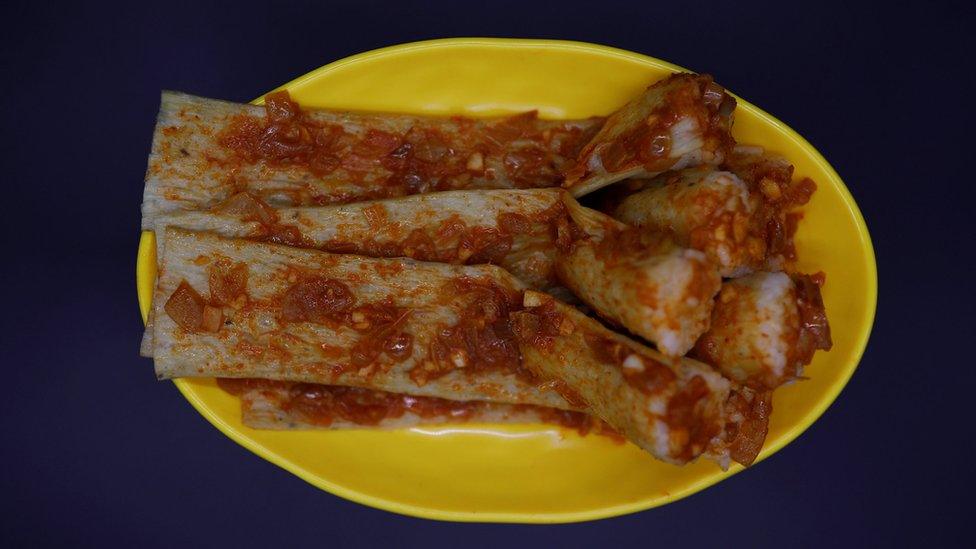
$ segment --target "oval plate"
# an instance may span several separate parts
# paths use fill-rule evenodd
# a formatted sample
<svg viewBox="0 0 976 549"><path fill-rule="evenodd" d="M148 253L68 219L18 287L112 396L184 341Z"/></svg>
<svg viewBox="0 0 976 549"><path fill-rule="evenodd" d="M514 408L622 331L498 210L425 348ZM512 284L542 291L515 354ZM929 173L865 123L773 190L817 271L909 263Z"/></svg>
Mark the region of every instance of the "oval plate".
<svg viewBox="0 0 976 549"><path fill-rule="evenodd" d="M320 488L353 501L399 513L441 520L515 522L569 522L616 516L672 502L721 481L742 469L737 464L725 473L708 460L681 467L660 463L630 444L619 444L600 436L585 437L551 426L467 425L390 431L280 432L251 430L241 424L238 400L220 391L212 380L179 379L175 383L192 405L222 432L250 450ZM654 81L682 68L647 56L603 46L565 41L502 39L446 39L395 46L361 54L326 65L283 86L305 107L485 116L536 109L546 118L579 118L610 113ZM805 373L811 379L777 390L768 438L759 460L770 456L808 428L837 396L854 371L868 339L875 311L877 287L874 253L862 215L840 177L809 143L781 122L751 104L740 99L733 133L739 142L759 144L792 160L798 176L810 176L820 188L807 208L796 239L803 271L829 273L823 294L832 327L835 347L828 353L819 352ZM137 259L137 288L144 319L150 303L155 275L155 248L152 232L143 232Z"/></svg>

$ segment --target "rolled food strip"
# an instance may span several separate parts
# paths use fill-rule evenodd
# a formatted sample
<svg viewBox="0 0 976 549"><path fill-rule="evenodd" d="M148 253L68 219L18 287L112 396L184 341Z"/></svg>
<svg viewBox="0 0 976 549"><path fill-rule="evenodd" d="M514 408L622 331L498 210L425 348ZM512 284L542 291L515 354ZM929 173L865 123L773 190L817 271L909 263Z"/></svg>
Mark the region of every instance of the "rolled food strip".
<svg viewBox="0 0 976 549"><path fill-rule="evenodd" d="M275 206L305 206L344 203L454 189L520 188L558 186L563 181L563 172L602 123L602 119L559 121L539 120L534 111L503 118L475 120L463 117L420 116L385 113L363 113L301 108L284 90L267 95L263 106L239 104L164 91L145 180L142 229L153 230L156 216L179 211L207 209L240 191L249 191Z"/></svg>
<svg viewBox="0 0 976 549"><path fill-rule="evenodd" d="M473 423L532 424L550 424L577 431L581 435L593 433L615 438L620 437L605 422L585 413L523 404L512 404L478 401L462 401L385 392L370 389L256 379L234 379L218 378L217 383L222 389L240 398L242 423L254 429L281 430L397 429L424 426Z"/></svg>
<svg viewBox="0 0 976 549"><path fill-rule="evenodd" d="M790 276L784 273L761 272L725 282L717 298L710 329L695 345L694 356L718 368L732 380L761 391L775 388L800 376L804 365L809 364L816 350L829 350L832 345L829 328L820 291L823 276L797 275Z"/></svg>
<svg viewBox="0 0 976 549"><path fill-rule="evenodd" d="M567 195L565 202L568 213L575 225L564 231L559 239L560 251L555 262L561 282L599 315L654 343L660 351L669 356L681 356L693 347L697 339L708 329L714 298L722 283L717 269L702 252L677 246L669 239L627 226L599 212L583 207Z"/></svg>
<svg viewBox="0 0 976 549"><path fill-rule="evenodd" d="M242 240L233 240L171 228L165 230L166 246L153 300L154 318L153 357L158 378L193 377L259 378L358 387L456 400L479 400L571 408L556 392L539 389L537 381L521 368L518 346L510 329L509 312L520 307L523 284L497 266L464 266L335 254Z"/></svg>
<svg viewBox="0 0 976 549"><path fill-rule="evenodd" d="M717 171L712 167L698 167L660 175L644 184L641 190L623 199L613 212L614 217L628 224L653 230L670 232L679 244L701 251L719 267L721 275L725 277L739 276L764 266L766 253L765 230L762 221L756 214L760 207L760 199L750 194L749 186L731 172Z"/></svg>
<svg viewBox="0 0 976 549"><path fill-rule="evenodd" d="M576 198L621 180L633 177L652 177L662 172L705 164L720 165L735 143L730 134L736 100L712 80L712 76L676 73L652 85L642 94L611 115L597 134L581 151L574 166L568 171L564 185Z"/></svg>
<svg viewBox="0 0 976 549"><path fill-rule="evenodd" d="M449 191L333 206L272 208L252 193L238 193L208 211L185 212L159 217L154 228L159 234L168 226L215 233L230 238L243 238L304 248L374 257L401 257L456 264L498 264L535 289L546 289L555 284L553 266L555 253L553 225L563 211L560 189L501 190ZM162 238L156 247L162 257Z"/></svg>
<svg viewBox="0 0 976 549"><path fill-rule="evenodd" d="M793 180L794 167L787 159L766 152L761 146L740 145L735 147L722 167L734 173L749 186L750 194L759 202L752 225L752 231L761 237L765 245L763 264L757 269L771 271L792 271L796 260L796 252L793 238L803 214L797 208L808 203L817 188L815 182L806 177Z"/></svg>
<svg viewBox="0 0 976 549"><path fill-rule="evenodd" d="M458 264L499 264L530 287L565 294L566 289L557 287L554 269L555 258L554 227L565 214L561 199L564 191L557 189L451 191L335 206L273 208L251 193L240 192L208 211L189 211L157 217L154 231L162 235L169 226L199 232L209 232L230 238L243 238L304 248L377 257L401 257ZM141 346L142 356L152 356L153 318L150 314ZM165 238L156 241L158 259L164 256Z"/></svg>
<svg viewBox="0 0 976 549"><path fill-rule="evenodd" d="M530 290L524 293L524 311L513 313L513 326L523 357L523 365L538 377L547 380L571 402L600 417L628 439L661 460L677 464L683 464L705 454L724 465L732 458L745 464L752 463L762 445L768 414L762 416L763 406L754 406L752 392L744 399L723 376L708 365L689 359L672 359L603 327L599 322L548 295Z"/></svg>

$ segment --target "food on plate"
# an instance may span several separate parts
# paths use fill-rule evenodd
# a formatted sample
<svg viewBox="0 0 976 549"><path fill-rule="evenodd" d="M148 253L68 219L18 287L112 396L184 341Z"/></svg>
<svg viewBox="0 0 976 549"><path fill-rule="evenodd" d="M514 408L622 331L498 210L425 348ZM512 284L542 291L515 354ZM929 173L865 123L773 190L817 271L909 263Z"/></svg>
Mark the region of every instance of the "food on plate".
<svg viewBox="0 0 976 549"><path fill-rule="evenodd" d="M610 115L595 137L585 145L572 168L567 173L563 184L574 196L579 197L616 182L633 177L651 177L663 172L704 164L717 165L722 163L734 143L730 133L736 101L708 75L677 73L648 87L641 95Z"/></svg>
<svg viewBox="0 0 976 549"><path fill-rule="evenodd" d="M716 171L713 167L698 167L661 175L645 183L639 191L625 198L614 211L614 217L629 224L654 230L670 232L682 245L701 251L720 268L721 275L729 277L745 274L763 266L767 244L756 229L764 231L765 227L755 224L758 201L750 195L748 186L732 172Z"/></svg>
<svg viewBox="0 0 976 549"><path fill-rule="evenodd" d="M166 226L216 233L226 237L244 238L338 253L358 254L373 257L401 257L455 264L497 264L533 288L545 289L555 285L553 269L555 251L552 226L563 211L559 189L526 189L520 190L449 191L390 199L320 207L290 207L272 208L255 196L240 192L208 211L184 212L157 218L155 229L159 232Z"/></svg>
<svg viewBox="0 0 976 549"><path fill-rule="evenodd" d="M399 198L323 207L273 208L252 194L244 192L236 194L206 211L188 211L157 217L155 232L162 235L169 226L200 232L204 231L228 237L249 239L340 253L350 253L375 257L400 257L459 264L498 264L533 288L545 289L564 297L568 293L556 285L554 270L554 225L565 215L558 189L527 189L523 190L450 191ZM143 356L152 357L153 314L149 316L140 350ZM165 239L157 241L157 258L164 257Z"/></svg>
<svg viewBox="0 0 976 549"><path fill-rule="evenodd" d="M611 437L616 441L621 441L619 435L603 421L581 412L521 404L510 404L480 401L462 401L385 392L370 389L256 379L218 378L217 383L222 389L241 398L242 423L256 429L290 430L325 429L353 429L370 428L389 429L462 423L494 423L517 424L547 423L573 429L582 435L593 433Z"/></svg>
<svg viewBox="0 0 976 549"><path fill-rule="evenodd" d="M787 274L780 272L759 272L724 283L716 301L710 330L698 340L694 352L698 358L715 366L730 379L759 390L771 389L800 377L803 366L810 363L816 350L830 350L832 343L820 288L824 281L822 275Z"/></svg>
<svg viewBox="0 0 976 549"><path fill-rule="evenodd" d="M546 423L627 439L662 461L681 465L705 456L723 466L753 463L768 433L774 389L800 378L817 350L831 349L830 330L820 289L826 277L799 273L793 236L816 186L809 178L795 180L791 163L755 145L736 144L730 134L736 101L708 76L680 73L657 82L608 117L561 121L539 120L533 111L493 120L301 108L284 90L267 95L264 106L243 105L164 91L145 182L142 227L156 232L158 274L141 352L153 358L158 378L217 377L219 386L240 400L242 423L255 429L388 429L452 423Z"/></svg>
<svg viewBox="0 0 976 549"><path fill-rule="evenodd" d="M157 375L162 379L177 377L247 377L354 386L426 396L542 405L563 408L571 407L557 393L543 388L521 368L518 348L508 324L508 313L520 304L523 284L496 266L464 266L399 259L379 259L285 247L169 228L154 300L153 356Z"/></svg>
<svg viewBox="0 0 976 549"><path fill-rule="evenodd" d="M749 186L751 195L760 197L760 205L757 215L759 221L757 225L764 228L762 235L766 244L764 270L773 271L791 271L797 257L793 238L803 214L798 208L808 203L816 189L816 184L809 178L793 179L794 166L787 160L777 155L770 154L761 147L752 145L737 145L723 167L739 176Z"/></svg>
<svg viewBox="0 0 976 549"><path fill-rule="evenodd" d="M489 189L558 186L563 180L562 171L602 124L602 118L571 121L539 120L534 111L496 119L480 119L302 109L284 90L267 95L263 106L238 104L173 92L163 92L148 168L142 209L144 230L153 230L156 216L177 211L206 209L241 191L249 191L275 206L325 205L456 189Z"/></svg>
<svg viewBox="0 0 976 549"><path fill-rule="evenodd" d="M671 232L680 244L702 251L719 266L723 276L730 277L740 276L758 270L776 270L788 268L795 258L792 238L801 215L795 210L807 202L815 190L815 185L808 179L792 181L793 166L784 160L766 155L754 147L737 147L726 164L730 171L723 171L707 166L666 173L640 184L639 190L623 199L613 210L613 215L624 222L651 230Z"/></svg>
<svg viewBox="0 0 976 549"><path fill-rule="evenodd" d="M676 246L668 237L637 230L596 211L583 207L570 197L566 197L567 210L575 225L567 229L563 238L557 239L560 247L556 265L561 280L568 288L599 315L656 344L659 350L670 356L681 356L691 349L698 337L708 329L714 297L722 282L717 270L702 252Z"/></svg>
<svg viewBox="0 0 976 549"><path fill-rule="evenodd" d="M599 416L627 438L659 459L676 464L686 463L706 453L721 463L728 463L731 441L725 437L734 430L726 426L734 414L725 406L735 387L708 365L689 359L671 359L626 337L605 328L597 321L545 294L529 290L524 293L524 311L513 313L513 328L518 339L525 367L542 379L551 381L572 403ZM739 423L757 420L751 413L734 415ZM747 465L755 456L736 455ZM744 435L747 429L735 431Z"/></svg>

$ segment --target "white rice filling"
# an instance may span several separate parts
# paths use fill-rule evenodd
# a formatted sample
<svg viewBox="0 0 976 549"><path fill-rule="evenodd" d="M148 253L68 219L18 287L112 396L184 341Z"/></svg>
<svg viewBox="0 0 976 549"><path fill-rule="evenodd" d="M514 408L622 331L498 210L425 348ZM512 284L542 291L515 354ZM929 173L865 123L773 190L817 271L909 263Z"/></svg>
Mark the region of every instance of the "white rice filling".
<svg viewBox="0 0 976 549"><path fill-rule="evenodd" d="M763 273L754 277L759 279L756 284L755 307L756 312L757 338L756 347L762 354L762 362L770 367L776 376L782 376L787 366L788 345L785 339L786 322L790 295L794 287L792 280L785 273Z"/></svg>
<svg viewBox="0 0 976 549"><path fill-rule="evenodd" d="M671 127L671 149L669 155L672 158L679 158L696 151L700 152L704 144L701 138L701 132L696 121L692 118L684 117ZM672 169L679 169L684 166L675 165Z"/></svg>

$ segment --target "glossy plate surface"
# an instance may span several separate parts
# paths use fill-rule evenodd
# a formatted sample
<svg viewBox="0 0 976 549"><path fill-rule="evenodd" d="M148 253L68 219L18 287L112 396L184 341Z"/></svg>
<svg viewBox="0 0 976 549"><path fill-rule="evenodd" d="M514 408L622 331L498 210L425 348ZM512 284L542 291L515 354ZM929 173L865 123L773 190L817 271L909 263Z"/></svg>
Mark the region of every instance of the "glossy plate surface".
<svg viewBox="0 0 976 549"><path fill-rule="evenodd" d="M251 430L240 423L238 400L220 391L212 380L178 380L175 384L197 410L225 434L253 452L329 492L371 506L415 516L457 521L568 522L607 517L650 508L683 498L742 470L738 465L725 473L708 460L682 467L660 463L630 444L618 444L598 436L582 437L555 427L474 425L394 431L281 432ZM544 118L573 118L608 114L656 80L681 68L654 58L602 46L574 42L494 39L448 39L390 47L339 60L284 85L303 106L345 109L482 116L537 109ZM776 452L808 428L837 396L854 371L867 342L874 316L877 291L875 255L861 214L840 177L811 145L782 123L740 99L733 133L739 142L759 144L792 160L798 176L811 176L820 188L807 208L796 239L803 271L825 271L828 275L824 296L835 343L830 353L818 353L806 372L810 379L776 391L769 435L759 460ZM150 303L155 273L155 250L152 232L144 232L137 259L137 290L144 319Z"/></svg>

